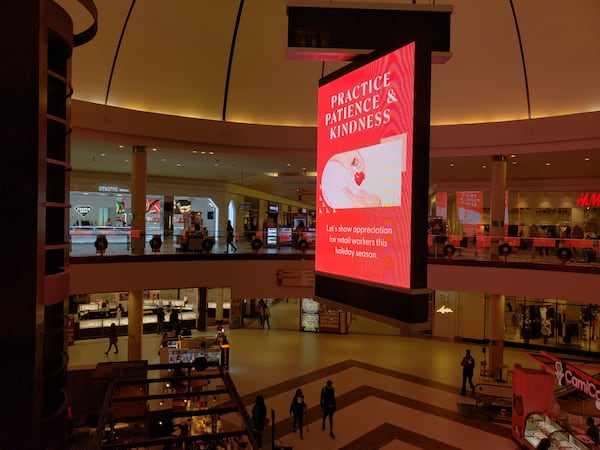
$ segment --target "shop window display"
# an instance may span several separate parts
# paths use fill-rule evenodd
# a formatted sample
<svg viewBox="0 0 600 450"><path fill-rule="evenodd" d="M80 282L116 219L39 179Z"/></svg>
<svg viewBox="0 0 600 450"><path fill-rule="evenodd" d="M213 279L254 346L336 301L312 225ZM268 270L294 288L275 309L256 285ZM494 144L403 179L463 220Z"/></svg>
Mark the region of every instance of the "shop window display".
<svg viewBox="0 0 600 450"><path fill-rule="evenodd" d="M506 297L505 305L505 328L504 341L529 345L544 346L586 352L595 352L600 350L600 309L597 305L577 304L568 304L564 301L549 299L534 299L522 297Z"/></svg>

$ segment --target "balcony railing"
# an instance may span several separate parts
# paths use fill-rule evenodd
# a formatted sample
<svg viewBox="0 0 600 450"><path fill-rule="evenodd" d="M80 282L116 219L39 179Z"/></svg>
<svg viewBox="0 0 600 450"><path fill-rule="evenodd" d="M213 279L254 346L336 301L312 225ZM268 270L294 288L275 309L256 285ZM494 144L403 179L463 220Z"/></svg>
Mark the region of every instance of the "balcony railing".
<svg viewBox="0 0 600 450"><path fill-rule="evenodd" d="M598 239L531 238L505 237L493 240L490 236L476 236L454 235L445 236L429 235L427 249L428 257L465 260L517 262L529 262L549 264L567 264L600 265L598 258ZM123 255L131 254L131 229L127 227L91 227L73 227L70 231L70 256ZM276 239L264 232L253 232L235 240L236 254L315 254L314 233L298 235L286 231L278 234ZM147 234L145 238L144 254L161 254L228 253L226 235L211 236L193 235L186 237L178 235ZM95 244L99 236L104 236L108 245L103 251L99 251ZM150 245L154 236L159 239L160 247ZM229 253L234 253L231 247Z"/></svg>

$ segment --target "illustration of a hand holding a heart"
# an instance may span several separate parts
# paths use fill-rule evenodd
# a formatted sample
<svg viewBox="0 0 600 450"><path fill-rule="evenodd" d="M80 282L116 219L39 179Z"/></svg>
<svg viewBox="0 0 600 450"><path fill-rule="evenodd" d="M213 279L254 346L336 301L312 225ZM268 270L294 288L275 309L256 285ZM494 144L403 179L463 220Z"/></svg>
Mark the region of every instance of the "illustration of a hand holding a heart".
<svg viewBox="0 0 600 450"><path fill-rule="evenodd" d="M360 208L381 206L381 200L376 194L366 191L362 185L368 175L363 158L358 150L346 152L340 153L331 157L325 166L322 177L321 184L323 195L323 199L328 206L339 209L346 208Z"/></svg>

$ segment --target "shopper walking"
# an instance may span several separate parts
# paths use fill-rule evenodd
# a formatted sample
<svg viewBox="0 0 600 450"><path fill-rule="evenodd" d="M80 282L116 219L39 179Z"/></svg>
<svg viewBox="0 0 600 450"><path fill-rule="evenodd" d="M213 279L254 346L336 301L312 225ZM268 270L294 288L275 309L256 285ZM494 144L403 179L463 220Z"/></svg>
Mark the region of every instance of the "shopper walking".
<svg viewBox="0 0 600 450"><path fill-rule="evenodd" d="M329 418L329 422L330 436L335 439L335 435L333 429L333 418L336 408L335 390L334 389L332 380L328 380L323 388L322 388L320 396L320 405L322 409L323 414L322 419L322 430L326 430L326 419Z"/></svg>
<svg viewBox="0 0 600 450"><path fill-rule="evenodd" d="M290 406L290 413L293 417L293 431L296 432L296 426L298 425L300 433L300 438L304 440L303 433L303 422L304 416L307 406L304 400L302 389L298 388L295 393Z"/></svg>
<svg viewBox="0 0 600 450"><path fill-rule="evenodd" d="M267 410L264 399L263 395L257 395L255 403L252 409L251 420L252 426L255 432L256 439L259 449L263 448L262 447L262 438L263 432L267 423Z"/></svg>
<svg viewBox="0 0 600 450"><path fill-rule="evenodd" d="M118 330L115 324L116 323L111 323L111 325L109 329L109 346L106 352L105 353L107 356L114 344L115 349L114 353L118 353L118 348L117 344L118 340Z"/></svg>
<svg viewBox="0 0 600 450"><path fill-rule="evenodd" d="M474 393L474 385L472 379L475 365L475 361L471 354L470 350L467 349L465 355L461 361L461 365L463 369L462 374L462 382L461 395L466 395L466 382L468 381L471 389Z"/></svg>
<svg viewBox="0 0 600 450"><path fill-rule="evenodd" d="M157 328L156 333L159 334L164 330L165 313L162 307L159 307L157 311Z"/></svg>
<svg viewBox="0 0 600 450"><path fill-rule="evenodd" d="M265 303L264 299L261 298L258 303L257 314L258 312L259 323L261 328L264 328L264 311Z"/></svg>
<svg viewBox="0 0 600 450"><path fill-rule="evenodd" d="M119 326L120 325L122 316L125 311L125 310L121 303L119 303L116 310L116 315Z"/></svg>
<svg viewBox="0 0 600 450"><path fill-rule="evenodd" d="M263 329L265 323L269 329L271 328L270 319L271 316L270 309L267 303L264 303L263 310L263 315L262 313L263 319Z"/></svg>
<svg viewBox="0 0 600 450"><path fill-rule="evenodd" d="M234 254L237 250L237 248L234 244L234 229L232 225L231 220L228 220L227 225L226 232L227 230L227 238L226 236L227 244L226 253L230 252L229 251L229 247L231 246L231 249L232 247Z"/></svg>

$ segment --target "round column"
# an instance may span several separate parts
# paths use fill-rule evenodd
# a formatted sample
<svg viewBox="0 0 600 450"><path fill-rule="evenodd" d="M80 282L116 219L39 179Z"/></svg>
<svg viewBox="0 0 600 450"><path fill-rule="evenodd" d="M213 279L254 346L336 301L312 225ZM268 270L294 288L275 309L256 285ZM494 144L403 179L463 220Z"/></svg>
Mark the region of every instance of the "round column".
<svg viewBox="0 0 600 450"><path fill-rule="evenodd" d="M492 376L496 378L500 378L504 368L503 353L504 320L505 300L504 295L500 295L492 294L489 299L488 306L489 344L489 366L492 372Z"/></svg>
<svg viewBox="0 0 600 450"><path fill-rule="evenodd" d="M506 159L504 155L494 155L492 162L491 187L490 204L490 253L491 259L499 259L498 247L502 243L504 236L505 201L506 181Z"/></svg>
<svg viewBox="0 0 600 450"><path fill-rule="evenodd" d="M137 291L129 291L128 296L128 360L133 361L142 359L143 316L143 291L135 290Z"/></svg>
<svg viewBox="0 0 600 450"><path fill-rule="evenodd" d="M147 165L146 146L134 146L132 154L132 174L131 178L132 198L132 215L131 232L132 254L144 254L145 246L145 237L146 191Z"/></svg>

